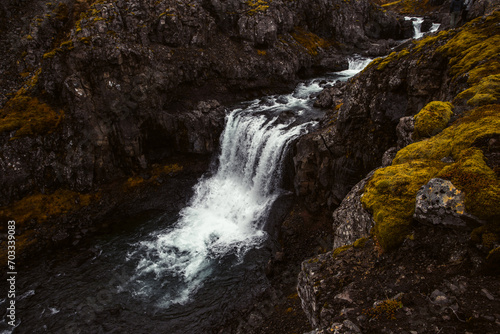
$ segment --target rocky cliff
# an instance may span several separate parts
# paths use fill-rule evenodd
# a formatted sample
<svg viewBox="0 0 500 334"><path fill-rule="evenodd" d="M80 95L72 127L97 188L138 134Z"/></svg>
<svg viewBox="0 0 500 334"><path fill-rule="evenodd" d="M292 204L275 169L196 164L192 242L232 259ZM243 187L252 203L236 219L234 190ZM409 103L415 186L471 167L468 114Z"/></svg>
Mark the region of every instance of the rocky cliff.
<svg viewBox="0 0 500 334"><path fill-rule="evenodd" d="M223 124L224 108L219 105L266 92L288 89L298 77L320 71L341 69L348 65L341 55L346 52L370 50L377 46L375 52L381 54L387 51L388 43L380 40L405 36L408 27L404 20L366 1L347 2L303 1L80 1L31 2L32 9L15 7L21 2L12 1L4 10L3 17L27 14L14 31L7 25L3 26L10 49L4 51L4 71L12 75L9 87L2 86L4 92L13 91L9 100L2 96L2 122L10 125L2 126L1 205L36 191L63 188L86 192L117 178L139 172L165 157L180 152L204 154L214 152ZM25 78L19 91L12 86L20 76ZM29 129L21 130L21 122L27 122Z"/></svg>
<svg viewBox="0 0 500 334"><path fill-rule="evenodd" d="M296 192L304 196L311 210L341 204L333 213L334 250L304 261L299 275L298 292L305 312L316 333L334 331L338 333L388 333L395 332L426 333L453 333L464 331L491 333L498 331L500 319L495 310L499 308L499 297L493 291L499 291L498 279L500 236L499 232L500 210L499 138L500 134L498 44L500 13L498 9L455 30L446 30L408 44L384 58L375 59L364 71L341 87L332 87L324 91L318 103L330 106L330 119L322 130L302 138L297 147L296 166ZM349 192L353 180L357 185Z"/></svg>

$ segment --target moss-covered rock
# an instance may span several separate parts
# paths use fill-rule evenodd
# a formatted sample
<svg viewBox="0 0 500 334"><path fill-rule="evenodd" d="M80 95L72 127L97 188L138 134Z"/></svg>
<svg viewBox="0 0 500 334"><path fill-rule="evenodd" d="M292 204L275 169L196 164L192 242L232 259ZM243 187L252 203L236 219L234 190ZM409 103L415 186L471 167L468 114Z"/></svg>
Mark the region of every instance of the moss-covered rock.
<svg viewBox="0 0 500 334"><path fill-rule="evenodd" d="M488 76L482 79L476 84L459 94L456 98L463 99L468 99L467 104L474 106L478 106L496 103L498 103L500 99L500 74Z"/></svg>
<svg viewBox="0 0 500 334"><path fill-rule="evenodd" d="M500 18L500 11L497 11L488 16L476 19L470 22L466 25L444 45L435 50L450 57L449 65L451 66L450 71L450 75L457 77L468 72L474 68L490 59L498 58L500 51L500 28L498 25Z"/></svg>
<svg viewBox="0 0 500 334"><path fill-rule="evenodd" d="M64 115L62 111L56 111L46 104L41 102L36 98L17 94L14 98L10 99L3 109L0 110L0 133L10 131L17 130L14 137L15 138L34 134L41 135L52 132L60 123Z"/></svg>
<svg viewBox="0 0 500 334"><path fill-rule="evenodd" d="M405 49L401 50L403 51L397 52L393 52L386 57L382 58L378 58L374 60L370 63L370 66L377 66L377 70L381 71L382 70L389 64L394 61L406 56L409 54L409 51Z"/></svg>
<svg viewBox="0 0 500 334"><path fill-rule="evenodd" d="M318 55L319 49L324 49L332 45L324 39L311 32L309 32L301 28L296 27L294 31L291 35L299 44L305 48L310 55L314 56Z"/></svg>
<svg viewBox="0 0 500 334"><path fill-rule="evenodd" d="M440 132L445 128L449 121L453 113L452 108L452 104L448 102L433 101L428 104L423 108L420 111L415 117L415 131L412 139L418 140L419 138L432 136Z"/></svg>
<svg viewBox="0 0 500 334"><path fill-rule="evenodd" d="M0 216L9 217L14 220L19 224L32 220L42 223L46 221L51 217L55 216L59 216L66 213L75 211L90 204L92 200L99 198L99 195L83 194L64 189L60 189L51 194L44 194L40 193L28 196L18 201L7 207L0 208Z"/></svg>
<svg viewBox="0 0 500 334"><path fill-rule="evenodd" d="M473 146L475 142L482 138L500 133L500 105L489 105L475 109L437 135L425 140L409 145L398 152L391 166L376 171L373 177L366 186L362 201L366 208L372 211L376 224L372 232L384 250L389 250L399 245L409 232L409 227L415 208L415 197L419 188L428 182L431 178L438 177L450 180L458 189L464 192L466 211L484 219L493 219L500 215L500 182L494 171L485 163L484 156L481 150ZM447 157L452 157L455 162L446 164L440 160Z"/></svg>
<svg viewBox="0 0 500 334"><path fill-rule="evenodd" d="M373 216L376 224L372 230L372 233L383 250L387 251L396 248L410 232L410 223L415 209L416 195L421 186L425 184L431 179L443 168L445 164L439 161L419 160L389 166L378 170L377 170L372 178L366 185L363 196L361 200L364 206L373 212Z"/></svg>

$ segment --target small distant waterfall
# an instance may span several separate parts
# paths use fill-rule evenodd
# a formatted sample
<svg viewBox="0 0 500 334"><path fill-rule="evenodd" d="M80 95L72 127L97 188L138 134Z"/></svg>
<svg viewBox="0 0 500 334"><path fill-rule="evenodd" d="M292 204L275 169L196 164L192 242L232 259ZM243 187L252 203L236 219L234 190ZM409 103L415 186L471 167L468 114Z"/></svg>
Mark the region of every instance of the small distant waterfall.
<svg viewBox="0 0 500 334"><path fill-rule="evenodd" d="M414 30L414 34L413 39L418 39L424 36L426 34L421 32L421 26L424 20L424 18L420 17L405 17L405 20L411 20L413 25ZM437 31L440 25L441 24L433 23L429 31L429 33Z"/></svg>

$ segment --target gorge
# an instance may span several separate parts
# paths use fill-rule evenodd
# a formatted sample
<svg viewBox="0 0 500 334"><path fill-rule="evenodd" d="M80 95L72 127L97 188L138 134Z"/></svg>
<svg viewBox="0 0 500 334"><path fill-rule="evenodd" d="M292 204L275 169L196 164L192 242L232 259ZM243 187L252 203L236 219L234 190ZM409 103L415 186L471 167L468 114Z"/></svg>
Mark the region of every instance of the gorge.
<svg viewBox="0 0 500 334"><path fill-rule="evenodd" d="M2 29L7 47L2 53L1 148L1 220L16 220L18 260L23 269L18 281L18 321L14 328L1 322L4 333L186 332L245 333L335 332L340 333L494 333L500 326L498 269L500 233L498 86L498 3L478 0L470 10L470 22L457 29L447 30L447 4L427 3L413 11L428 11L424 19L412 20L404 2L381 5L366 1L194 1L65 1L50 3L34 1L26 8L11 0L2 9ZM413 22L434 31L440 21L440 30L412 42Z"/></svg>

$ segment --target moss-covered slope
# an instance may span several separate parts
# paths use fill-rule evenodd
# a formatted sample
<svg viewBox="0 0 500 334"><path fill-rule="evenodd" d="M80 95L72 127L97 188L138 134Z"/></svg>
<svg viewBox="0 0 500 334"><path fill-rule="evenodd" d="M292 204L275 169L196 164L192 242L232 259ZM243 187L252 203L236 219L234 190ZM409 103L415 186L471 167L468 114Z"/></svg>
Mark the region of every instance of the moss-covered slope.
<svg viewBox="0 0 500 334"><path fill-rule="evenodd" d="M456 32L443 33L437 36L442 40L434 52L448 57L449 61L447 74L452 86L457 85L456 96L445 102L435 101L422 108L415 118L414 140L420 140L400 150L390 166L376 171L372 179L366 186L362 201L366 208L372 211L376 224L372 232L382 249L389 250L398 246L410 232L410 226L415 207L415 198L419 188L433 178L437 177L450 180L455 186L465 194L466 211L494 225L498 224L500 213L500 182L497 162L488 160L484 155L488 153L488 145L480 144L500 137L500 89L498 85L500 44L498 40L500 33L500 11L496 11L492 15L474 20ZM436 37L430 37L422 41L419 41L413 51L418 53L423 45L431 46ZM455 121L443 130L450 118L453 106L467 111L454 115ZM458 82L466 80L467 84L461 86Z"/></svg>

